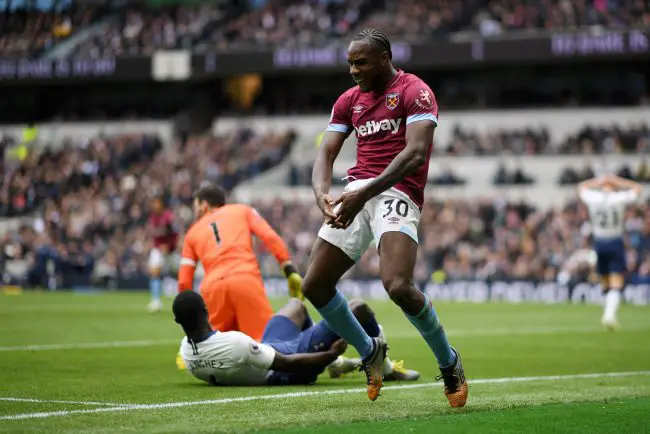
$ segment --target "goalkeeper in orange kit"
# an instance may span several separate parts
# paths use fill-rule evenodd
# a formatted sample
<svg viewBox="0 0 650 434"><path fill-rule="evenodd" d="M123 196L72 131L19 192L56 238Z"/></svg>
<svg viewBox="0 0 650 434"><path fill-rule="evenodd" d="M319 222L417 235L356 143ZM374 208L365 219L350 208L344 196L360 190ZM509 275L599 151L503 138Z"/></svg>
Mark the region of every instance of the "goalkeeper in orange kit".
<svg viewBox="0 0 650 434"><path fill-rule="evenodd" d="M252 235L261 239L280 264L287 279L290 296L302 299L302 278L291 262L288 248L281 238L253 208L242 204L226 204L226 192L214 184L206 184L194 194L194 209L197 219L187 232L183 244L178 279L180 291L193 290L194 269L200 261L206 274L201 285L201 293L208 309L210 325L218 331L239 331L259 341L268 322L274 313L267 297L257 259L253 247Z"/></svg>

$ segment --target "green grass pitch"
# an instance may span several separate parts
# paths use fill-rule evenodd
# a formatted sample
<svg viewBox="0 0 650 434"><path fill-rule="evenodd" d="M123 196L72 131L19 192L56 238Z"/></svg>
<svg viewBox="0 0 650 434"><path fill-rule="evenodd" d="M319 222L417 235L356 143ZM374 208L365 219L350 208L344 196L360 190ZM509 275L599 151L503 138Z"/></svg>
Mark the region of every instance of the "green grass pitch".
<svg viewBox="0 0 650 434"><path fill-rule="evenodd" d="M371 403L365 395L363 375L357 372L337 381L323 375L313 387L216 388L205 385L177 369L174 362L182 332L173 321L167 300L165 312L153 315L145 312L147 297L143 294L78 295L69 293L28 293L0 296L0 432L95 433L131 432L136 433L280 432L295 433L395 433L612 432L650 432L650 307L622 306L619 317L623 327L619 332L605 332L599 327L600 306L573 305L436 303L437 310L453 344L461 351L470 385L470 397L465 409L449 409L440 384L432 381L438 373L433 355L396 306L384 301L370 302L387 334L392 358L422 372L422 379L416 383L388 384L379 400ZM276 309L283 300L275 300Z"/></svg>

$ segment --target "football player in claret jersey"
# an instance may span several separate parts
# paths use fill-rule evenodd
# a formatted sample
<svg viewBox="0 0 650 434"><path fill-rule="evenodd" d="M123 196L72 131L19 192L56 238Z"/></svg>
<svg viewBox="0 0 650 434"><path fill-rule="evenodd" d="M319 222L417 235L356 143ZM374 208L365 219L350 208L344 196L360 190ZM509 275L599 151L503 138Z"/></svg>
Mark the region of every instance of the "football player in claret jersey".
<svg viewBox="0 0 650 434"><path fill-rule="evenodd" d="M596 264L596 271L601 281L602 290L605 294L605 306L601 322L604 327L611 330L618 328L617 313L625 281L624 274L626 270L626 254L624 240L626 206L637 201L641 192L641 187L638 183L615 176L610 175L585 181L578 186L580 198L588 208L591 222L594 249L597 257Z"/></svg>
<svg viewBox="0 0 650 434"><path fill-rule="evenodd" d="M433 92L422 80L393 66L390 40L377 29L365 29L357 35L348 47L349 72L357 85L342 94L336 102L313 169L312 184L317 203L326 218L312 249L310 261L303 284L303 293L319 311L332 330L356 348L362 358L362 366L366 374L368 398L377 399L383 383L382 371L387 347L380 337L370 338L352 314L343 296L336 288L336 284L346 271L352 267L374 240L380 256L380 275L388 294L420 333L435 355L441 372L445 393L452 407L462 407L466 403L468 388L459 354L450 345L431 302L412 282L418 246L418 228L435 128L438 122L438 108ZM342 196L336 199L330 197L333 164L351 131L357 132L357 164L348 171L348 183Z"/></svg>
<svg viewBox="0 0 650 434"><path fill-rule="evenodd" d="M152 312L157 312L161 310L162 306L161 298L162 292L162 280L163 275L175 272L178 265L179 258L176 251L179 234L174 222L174 216L173 211L165 207L164 198L161 196L157 196L152 201L152 211L148 220L148 230L153 243L148 260L149 282L151 300L148 309Z"/></svg>

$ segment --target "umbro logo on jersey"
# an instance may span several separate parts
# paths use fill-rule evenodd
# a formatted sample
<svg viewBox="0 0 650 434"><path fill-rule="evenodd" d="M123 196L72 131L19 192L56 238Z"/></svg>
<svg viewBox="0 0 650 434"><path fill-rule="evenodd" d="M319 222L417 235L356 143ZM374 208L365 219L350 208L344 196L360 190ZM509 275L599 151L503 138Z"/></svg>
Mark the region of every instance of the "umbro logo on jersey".
<svg viewBox="0 0 650 434"><path fill-rule="evenodd" d="M357 114L361 112L364 108L364 106L360 104L353 107L353 113Z"/></svg>
<svg viewBox="0 0 650 434"><path fill-rule="evenodd" d="M401 126L402 119L385 119L378 121L369 121L364 124L355 127L356 133L358 137L362 137L375 134L381 131L390 131L391 134L396 134Z"/></svg>

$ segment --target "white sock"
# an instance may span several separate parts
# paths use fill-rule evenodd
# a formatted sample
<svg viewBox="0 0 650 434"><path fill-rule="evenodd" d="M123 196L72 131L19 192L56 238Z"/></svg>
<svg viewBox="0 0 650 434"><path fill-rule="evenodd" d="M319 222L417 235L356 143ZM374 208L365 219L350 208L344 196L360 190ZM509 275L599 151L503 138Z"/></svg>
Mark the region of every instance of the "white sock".
<svg viewBox="0 0 650 434"><path fill-rule="evenodd" d="M383 369L383 374L385 375L389 374L393 372L393 363L388 356L385 359ZM379 329L379 333L378 337L382 339L387 344L387 340L384 333L383 328L380 324L378 325Z"/></svg>
<svg viewBox="0 0 650 434"><path fill-rule="evenodd" d="M620 304L621 296L621 291L619 290L610 289L607 293L605 299L605 305L603 319L611 321L615 321L617 312Z"/></svg>

